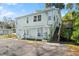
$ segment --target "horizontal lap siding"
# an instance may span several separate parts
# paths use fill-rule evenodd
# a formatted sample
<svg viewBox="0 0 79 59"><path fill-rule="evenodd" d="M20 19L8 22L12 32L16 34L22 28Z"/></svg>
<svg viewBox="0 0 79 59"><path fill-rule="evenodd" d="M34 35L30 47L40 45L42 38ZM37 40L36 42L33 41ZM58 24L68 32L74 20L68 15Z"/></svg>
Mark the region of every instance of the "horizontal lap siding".
<svg viewBox="0 0 79 59"><path fill-rule="evenodd" d="M56 27L57 23L55 26L55 22L53 17L55 16L57 12L54 10L52 10L47 12L41 13L39 13L32 15L23 17L23 18L17 20L18 25L17 23L16 26L16 30L17 36L21 37L22 39L24 36L24 32L27 34L27 29L28 31L29 36L28 34L29 38L45 38L46 36L45 35L46 31L48 36L49 36L50 32L49 28L52 23L53 26L52 27L54 28L53 33L55 29L54 27ZM43 29L42 34L41 32L42 36L43 37L38 37L37 35L38 31L38 27L39 28L42 27ZM37 16L38 18L38 15L41 15L41 21L38 21L34 22L34 16ZM51 20L48 20L48 16L51 16L52 17ZM28 16L28 24L27 22L27 18ZM28 36L26 35L25 35L26 38ZM22 29L21 30L21 31L18 30Z"/></svg>
<svg viewBox="0 0 79 59"><path fill-rule="evenodd" d="M45 38L45 34L47 31L48 36L49 34L49 28L47 27L42 27L42 30L41 35L43 36L38 36L38 29L40 28L33 28L29 27L31 28L26 27L26 29L23 33L25 32L25 36L23 37L28 38L34 38L38 39L36 38L41 39ZM28 34L27 36L27 32L28 30ZM22 37L22 32L21 35Z"/></svg>

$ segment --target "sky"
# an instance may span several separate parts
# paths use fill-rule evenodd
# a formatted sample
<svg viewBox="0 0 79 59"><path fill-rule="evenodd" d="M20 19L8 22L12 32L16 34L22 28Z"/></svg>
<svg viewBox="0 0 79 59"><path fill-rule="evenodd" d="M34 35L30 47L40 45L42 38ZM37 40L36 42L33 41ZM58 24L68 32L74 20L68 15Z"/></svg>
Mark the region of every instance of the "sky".
<svg viewBox="0 0 79 59"><path fill-rule="evenodd" d="M29 14L35 12L37 10L43 10L45 8L45 4L43 3L0 3L0 19L1 21L4 16L13 18L13 19L19 16L21 16ZM66 14L67 13L67 9L66 11L65 9L61 11L62 16Z"/></svg>

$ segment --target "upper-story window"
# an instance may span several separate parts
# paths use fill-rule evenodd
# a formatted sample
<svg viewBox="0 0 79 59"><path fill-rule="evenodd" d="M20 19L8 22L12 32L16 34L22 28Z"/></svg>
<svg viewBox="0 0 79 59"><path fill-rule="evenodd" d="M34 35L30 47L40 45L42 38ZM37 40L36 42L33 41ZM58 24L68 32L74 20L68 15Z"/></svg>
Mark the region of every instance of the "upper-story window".
<svg viewBox="0 0 79 59"><path fill-rule="evenodd" d="M28 18L27 16L27 21L26 21L28 24L29 20L28 22Z"/></svg>
<svg viewBox="0 0 79 59"><path fill-rule="evenodd" d="M52 20L52 12L50 12L52 11L48 12L47 16L48 18L48 20Z"/></svg>
<svg viewBox="0 0 79 59"><path fill-rule="evenodd" d="M36 22L37 20L37 16L34 16L34 20L32 21Z"/></svg>
<svg viewBox="0 0 79 59"><path fill-rule="evenodd" d="M41 21L41 15L38 15L38 21Z"/></svg>
<svg viewBox="0 0 79 59"><path fill-rule="evenodd" d="M51 16L48 16L48 20L51 20Z"/></svg>

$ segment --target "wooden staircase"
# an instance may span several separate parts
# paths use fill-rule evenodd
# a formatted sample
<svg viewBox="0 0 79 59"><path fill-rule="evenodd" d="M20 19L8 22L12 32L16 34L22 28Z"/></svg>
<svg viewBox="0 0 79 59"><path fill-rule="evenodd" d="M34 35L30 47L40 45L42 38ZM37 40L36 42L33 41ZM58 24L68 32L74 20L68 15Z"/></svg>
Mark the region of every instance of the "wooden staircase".
<svg viewBox="0 0 79 59"><path fill-rule="evenodd" d="M60 35L61 25L58 27L56 27L53 35L51 38L50 42L52 42L56 43L60 41Z"/></svg>
<svg viewBox="0 0 79 59"><path fill-rule="evenodd" d="M58 41L58 37L59 27L56 27L54 34L52 38L53 43L54 42L57 42Z"/></svg>

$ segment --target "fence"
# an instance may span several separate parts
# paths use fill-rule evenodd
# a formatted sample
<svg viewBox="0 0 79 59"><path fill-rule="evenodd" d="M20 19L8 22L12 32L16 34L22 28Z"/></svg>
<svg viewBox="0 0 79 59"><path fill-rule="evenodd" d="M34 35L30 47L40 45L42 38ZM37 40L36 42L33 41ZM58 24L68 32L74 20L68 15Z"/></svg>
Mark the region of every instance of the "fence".
<svg viewBox="0 0 79 59"><path fill-rule="evenodd" d="M0 29L0 35L7 34L9 34L14 33L14 29Z"/></svg>

